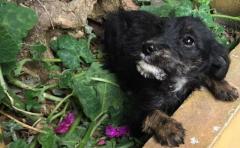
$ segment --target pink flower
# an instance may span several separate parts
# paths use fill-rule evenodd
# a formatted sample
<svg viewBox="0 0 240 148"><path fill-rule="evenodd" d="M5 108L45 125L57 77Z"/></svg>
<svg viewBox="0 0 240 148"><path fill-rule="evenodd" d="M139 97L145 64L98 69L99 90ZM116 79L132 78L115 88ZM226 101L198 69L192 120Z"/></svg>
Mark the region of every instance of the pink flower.
<svg viewBox="0 0 240 148"><path fill-rule="evenodd" d="M55 132L59 134L63 134L67 132L73 123L75 119L75 117L73 113L68 113L62 121L57 124L59 125L55 128Z"/></svg>
<svg viewBox="0 0 240 148"><path fill-rule="evenodd" d="M105 139L100 139L97 143L97 145L102 146L100 145L105 145L106 143Z"/></svg>
<svg viewBox="0 0 240 148"><path fill-rule="evenodd" d="M129 132L129 128L127 126L115 127L111 126L113 125L108 125L105 130L105 135L110 138L120 137L124 136Z"/></svg>

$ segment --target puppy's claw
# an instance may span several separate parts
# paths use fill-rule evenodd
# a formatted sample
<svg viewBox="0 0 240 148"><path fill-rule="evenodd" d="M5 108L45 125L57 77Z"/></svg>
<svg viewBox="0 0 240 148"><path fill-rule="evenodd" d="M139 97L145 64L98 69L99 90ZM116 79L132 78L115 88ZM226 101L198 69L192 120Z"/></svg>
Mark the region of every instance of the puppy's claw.
<svg viewBox="0 0 240 148"><path fill-rule="evenodd" d="M232 101L236 100L239 96L238 91L237 89L229 85L228 87L224 87L226 88L222 90L220 90L215 94L216 96L219 100L228 101Z"/></svg>
<svg viewBox="0 0 240 148"><path fill-rule="evenodd" d="M185 131L181 124L182 123L180 123L166 115L160 111L157 110L147 116L143 125L143 131L150 134L154 134L155 137L158 142L163 145L170 146L179 146L180 144L184 144L184 141Z"/></svg>
<svg viewBox="0 0 240 148"><path fill-rule="evenodd" d="M185 131L181 124L174 120L172 120L167 123L164 126L160 127L158 131L155 131L155 136L158 141L163 145L172 146L179 146L180 144L184 144L184 141Z"/></svg>

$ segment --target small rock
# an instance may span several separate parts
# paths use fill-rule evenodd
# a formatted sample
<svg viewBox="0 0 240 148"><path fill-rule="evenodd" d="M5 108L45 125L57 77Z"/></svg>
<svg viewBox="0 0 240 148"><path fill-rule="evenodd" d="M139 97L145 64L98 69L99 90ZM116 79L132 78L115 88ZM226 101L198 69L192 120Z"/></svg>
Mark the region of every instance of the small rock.
<svg viewBox="0 0 240 148"><path fill-rule="evenodd" d="M138 10L139 8L140 7L136 5L133 1L134 0L122 0L122 6L124 9L125 10Z"/></svg>
<svg viewBox="0 0 240 148"><path fill-rule="evenodd" d="M196 137L192 137L190 140L192 141L190 143L194 145L199 143L199 141Z"/></svg>
<svg viewBox="0 0 240 148"><path fill-rule="evenodd" d="M214 125L213 130L214 133L219 131L221 127L219 126L215 126Z"/></svg>

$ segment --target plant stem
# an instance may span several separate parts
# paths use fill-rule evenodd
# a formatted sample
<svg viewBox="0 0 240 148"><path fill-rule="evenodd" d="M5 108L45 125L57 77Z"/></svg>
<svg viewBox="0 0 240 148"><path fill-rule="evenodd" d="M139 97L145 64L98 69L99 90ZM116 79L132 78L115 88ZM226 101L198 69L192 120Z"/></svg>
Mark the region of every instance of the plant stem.
<svg viewBox="0 0 240 148"><path fill-rule="evenodd" d="M12 78L14 77L8 76L9 81L16 86L21 87L19 88L30 90L37 91L40 89L37 89L20 81L16 79ZM55 96L44 92L43 95L44 97L50 100L58 102L62 100L64 98L57 97Z"/></svg>
<svg viewBox="0 0 240 148"><path fill-rule="evenodd" d="M62 100L64 98L57 97L55 96L44 92L43 95L44 97L52 101L54 101L58 102Z"/></svg>
<svg viewBox="0 0 240 148"><path fill-rule="evenodd" d="M48 119L51 119L53 115L62 104L69 98L74 94L72 93L68 95L60 101L52 111L50 115L49 114Z"/></svg>
<svg viewBox="0 0 240 148"><path fill-rule="evenodd" d="M44 59L40 59L40 61L45 62L50 62L48 63L53 62L51 63L56 62L62 62L61 59L55 58L42 58ZM25 64L27 62L36 61L36 60L29 58L27 58L20 61L24 61L23 64Z"/></svg>
<svg viewBox="0 0 240 148"><path fill-rule="evenodd" d="M119 85L118 84L113 82L106 79L94 77L91 77L91 80L102 82L114 85L114 86L119 87Z"/></svg>
<svg viewBox="0 0 240 148"><path fill-rule="evenodd" d="M46 132L40 129L35 128L24 123L20 121L9 115L1 110L0 109L0 113L7 117L11 119L23 127L28 129L33 130L40 133L46 133Z"/></svg>
<svg viewBox="0 0 240 148"><path fill-rule="evenodd" d="M4 91L4 92L8 90L6 89L8 89L3 77L1 65L0 66L0 84Z"/></svg>
<svg viewBox="0 0 240 148"><path fill-rule="evenodd" d="M81 148L85 148L86 145L89 140L97 128L108 116L107 114L103 114L103 116L97 121L93 121L91 122L89 127L85 135L79 144L79 146L77 147Z"/></svg>
<svg viewBox="0 0 240 148"><path fill-rule="evenodd" d="M44 62L62 62L61 59L53 58L45 58L41 60Z"/></svg>
<svg viewBox="0 0 240 148"><path fill-rule="evenodd" d="M3 77L1 64L0 66L0 84L3 89L4 92L7 96L13 109L14 109L28 115L38 116L42 116L42 114L29 112L18 108L16 107L14 102L14 98L9 94L7 85Z"/></svg>
<svg viewBox="0 0 240 148"><path fill-rule="evenodd" d="M228 19L236 21L240 21L240 16L236 17L227 15L219 14L212 14L213 17L220 18Z"/></svg>
<svg viewBox="0 0 240 148"><path fill-rule="evenodd" d="M69 104L69 102L67 102L62 111L56 114L50 118L49 119L50 124L53 120L62 115L66 113L66 110Z"/></svg>

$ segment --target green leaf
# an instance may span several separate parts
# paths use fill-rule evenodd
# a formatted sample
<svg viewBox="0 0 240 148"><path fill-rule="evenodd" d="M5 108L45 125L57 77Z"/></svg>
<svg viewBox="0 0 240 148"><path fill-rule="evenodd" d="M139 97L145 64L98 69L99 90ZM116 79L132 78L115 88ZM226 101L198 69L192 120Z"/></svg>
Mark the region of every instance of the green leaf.
<svg viewBox="0 0 240 148"><path fill-rule="evenodd" d="M57 54L61 59L67 68L74 69L80 68L80 63L82 62L89 63L93 62L93 56L89 48L88 49L88 44L87 40L83 39L77 40L71 36L67 35L63 35L56 40L52 42L51 43L50 45L52 49L56 50Z"/></svg>
<svg viewBox="0 0 240 148"><path fill-rule="evenodd" d="M1 58L0 59L0 63L4 63L9 62L16 61L16 57L18 52L19 52L20 49L17 42L16 41L8 31L0 24L0 54Z"/></svg>
<svg viewBox="0 0 240 148"><path fill-rule="evenodd" d="M210 6L208 4L204 4L204 3L199 6L198 11L194 11L193 16L198 17L200 17L203 22L212 30L215 35L215 37L217 40L217 41L226 46L227 44L227 39L224 33L225 32L223 27L218 24L215 21L214 23L214 18L212 16L210 12L211 10Z"/></svg>
<svg viewBox="0 0 240 148"><path fill-rule="evenodd" d="M143 6L139 9L145 11L146 11L159 16L165 17L169 16L172 11L173 11L173 7L169 5L164 4L163 6Z"/></svg>
<svg viewBox="0 0 240 148"><path fill-rule="evenodd" d="M61 50L59 50L57 53L60 58L63 62L67 68L74 69L80 68L80 63L81 61L77 55L76 57L77 53L73 51Z"/></svg>
<svg viewBox="0 0 240 148"><path fill-rule="evenodd" d="M214 26L215 24L213 20L213 18L210 13L210 7L207 5L203 5L205 4L201 5L200 5L197 12L196 10L194 13L195 18L196 17L200 17L203 22L210 28Z"/></svg>
<svg viewBox="0 0 240 148"><path fill-rule="evenodd" d="M209 5L211 0L198 0L198 3L202 4Z"/></svg>
<svg viewBox="0 0 240 148"><path fill-rule="evenodd" d="M11 148L29 148L29 146L23 139L19 139L15 141L10 143L8 147Z"/></svg>
<svg viewBox="0 0 240 148"><path fill-rule="evenodd" d="M0 25L2 25L13 37L15 39L19 41L23 38L27 36L28 31L37 23L37 16L35 12L32 9L24 7L18 6L16 4L12 3L4 2L0 2L0 21L1 19Z"/></svg>
<svg viewBox="0 0 240 148"><path fill-rule="evenodd" d="M54 130L48 129L44 131L47 131L47 133L42 133L38 136L38 140L42 147L43 148L57 148L57 143L56 145L57 137L53 131Z"/></svg>
<svg viewBox="0 0 240 148"><path fill-rule="evenodd" d="M179 6L175 5L175 16L188 16L192 15L192 9L193 5L191 1L189 0L182 0Z"/></svg>
<svg viewBox="0 0 240 148"><path fill-rule="evenodd" d="M13 3L9 3L0 1L0 50L0 54L1 58L0 59L0 63L4 63L16 61L16 57L21 47L20 43L21 43L22 38L26 37L27 34L30 29L35 25L37 21L37 17L34 11L28 8L24 7L17 6L17 5Z"/></svg>
<svg viewBox="0 0 240 148"><path fill-rule="evenodd" d="M120 88L117 85L116 79L115 79L114 75L105 70L102 69L102 65L98 63L92 63L91 67L85 72L80 74L79 76L75 76L73 79L72 84L73 82L72 89L74 90L74 94L78 97L79 101L83 108L84 113L92 120L94 120L101 114L105 112L109 111L109 107L112 107L116 109L116 110L120 110L122 106L123 99L123 95Z"/></svg>
<svg viewBox="0 0 240 148"><path fill-rule="evenodd" d="M147 6L143 6L139 9L142 10L147 11L154 14L162 17L166 17L170 16L174 14L176 16L187 16L192 14L192 2L189 0L183 0L180 2L176 0L167 0L160 6L152 6L154 5Z"/></svg>
<svg viewBox="0 0 240 148"><path fill-rule="evenodd" d="M9 75L12 71L16 69L17 66L15 65L17 65L16 60L15 62L1 63L2 69L2 70L3 75Z"/></svg>

